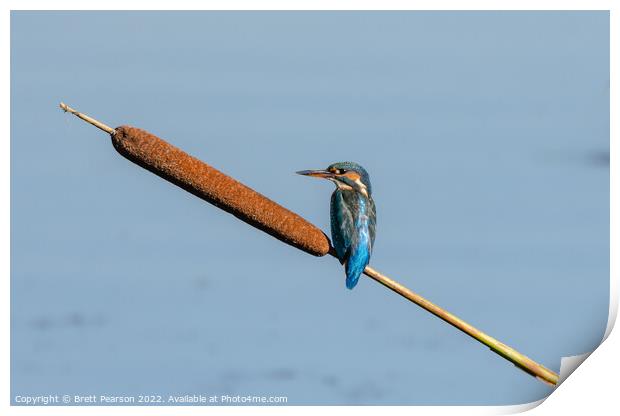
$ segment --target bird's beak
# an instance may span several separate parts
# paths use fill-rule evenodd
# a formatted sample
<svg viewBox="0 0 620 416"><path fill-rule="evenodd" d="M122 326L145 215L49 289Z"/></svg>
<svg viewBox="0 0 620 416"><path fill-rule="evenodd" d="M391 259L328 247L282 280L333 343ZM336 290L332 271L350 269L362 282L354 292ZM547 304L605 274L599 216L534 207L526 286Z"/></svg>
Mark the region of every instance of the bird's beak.
<svg viewBox="0 0 620 416"><path fill-rule="evenodd" d="M322 178L329 179L333 178L335 175L332 173L326 170L302 170L304 171L300 171L296 172L297 174L307 176Z"/></svg>
<svg viewBox="0 0 620 416"><path fill-rule="evenodd" d="M298 172L294 172L299 175L310 176L317 178L332 179L334 176L334 174L327 170L301 170Z"/></svg>

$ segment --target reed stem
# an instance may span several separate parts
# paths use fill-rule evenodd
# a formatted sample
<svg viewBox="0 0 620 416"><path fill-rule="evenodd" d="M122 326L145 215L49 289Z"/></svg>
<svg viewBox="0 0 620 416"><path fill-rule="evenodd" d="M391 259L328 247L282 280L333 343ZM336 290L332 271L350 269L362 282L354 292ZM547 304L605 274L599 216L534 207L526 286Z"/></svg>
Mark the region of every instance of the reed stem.
<svg viewBox="0 0 620 416"><path fill-rule="evenodd" d="M399 283L382 274L369 266L364 269L364 274L407 299L431 313L490 348L494 352L513 363L516 366L546 383L552 386L557 385L559 378L558 374L537 363L531 359L483 332L454 315L417 294Z"/></svg>
<svg viewBox="0 0 620 416"><path fill-rule="evenodd" d="M65 104L61 102L59 106L63 110L72 114L94 126L106 132L111 135L115 134L115 130L111 127L82 113L81 113Z"/></svg>

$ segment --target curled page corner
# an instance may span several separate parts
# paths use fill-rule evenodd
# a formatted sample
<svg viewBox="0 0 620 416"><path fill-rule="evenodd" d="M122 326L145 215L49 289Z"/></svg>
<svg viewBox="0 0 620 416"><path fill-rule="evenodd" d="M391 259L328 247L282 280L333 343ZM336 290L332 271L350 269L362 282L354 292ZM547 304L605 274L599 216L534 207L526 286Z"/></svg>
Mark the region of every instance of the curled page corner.
<svg viewBox="0 0 620 416"><path fill-rule="evenodd" d="M591 351L586 353L572 356L562 357L561 361L559 382L558 385L562 384L592 353Z"/></svg>
<svg viewBox="0 0 620 416"><path fill-rule="evenodd" d="M560 374L558 386L562 384L592 353L593 351L573 356L561 357ZM600 343L601 345L607 339L615 324L618 312L618 302L617 289L615 288L614 279L611 279L610 294L610 298L608 319L604 335Z"/></svg>

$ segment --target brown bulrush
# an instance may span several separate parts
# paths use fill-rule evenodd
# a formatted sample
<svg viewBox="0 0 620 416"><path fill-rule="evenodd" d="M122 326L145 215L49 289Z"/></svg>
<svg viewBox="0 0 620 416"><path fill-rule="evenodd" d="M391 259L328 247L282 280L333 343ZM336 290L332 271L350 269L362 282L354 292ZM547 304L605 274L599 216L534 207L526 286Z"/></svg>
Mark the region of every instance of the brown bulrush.
<svg viewBox="0 0 620 416"><path fill-rule="evenodd" d="M146 131L135 127L122 126L115 129L115 133L111 136L114 147L124 157L206 201L232 214L249 224L291 245L315 256L323 256L329 253L330 245L329 239L321 230L296 214L207 164Z"/></svg>
<svg viewBox="0 0 620 416"><path fill-rule="evenodd" d="M260 229L284 242L316 256L334 255L328 237L319 229L301 217L205 163L146 131L135 127L123 126L114 129L62 103L59 107L110 134L115 148L119 153L131 161L210 203L232 214L249 224ZM363 273L460 330L483 344L527 373L552 386L556 386L560 379L557 374L483 332L367 265Z"/></svg>

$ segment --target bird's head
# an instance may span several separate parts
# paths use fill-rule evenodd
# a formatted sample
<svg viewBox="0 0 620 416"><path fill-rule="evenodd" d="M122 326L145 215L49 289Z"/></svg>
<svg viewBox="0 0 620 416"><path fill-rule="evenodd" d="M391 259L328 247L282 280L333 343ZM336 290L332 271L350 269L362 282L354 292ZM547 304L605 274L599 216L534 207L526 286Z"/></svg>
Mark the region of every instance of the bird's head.
<svg viewBox="0 0 620 416"><path fill-rule="evenodd" d="M298 171L297 173L301 175L316 177L330 180L335 183L338 188L345 189L351 189L370 197L372 191L369 176L366 170L359 164L352 162L338 162L330 165L324 170L312 170Z"/></svg>

